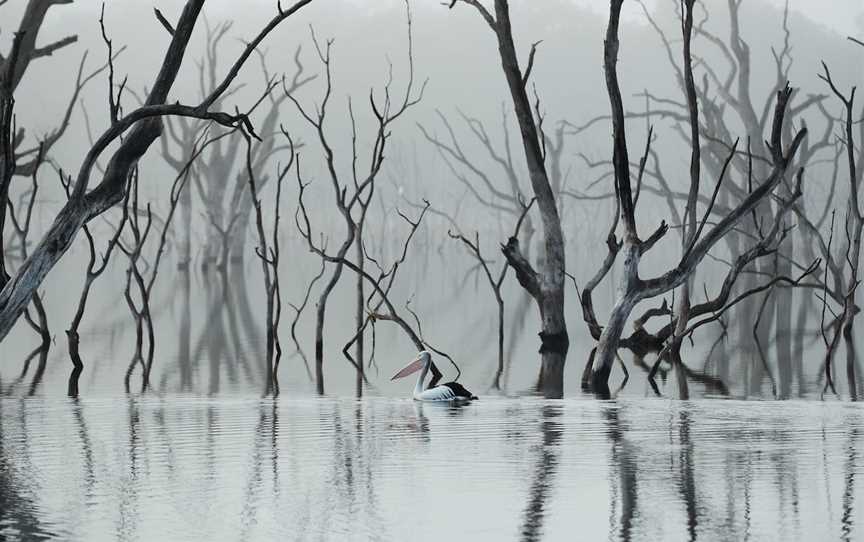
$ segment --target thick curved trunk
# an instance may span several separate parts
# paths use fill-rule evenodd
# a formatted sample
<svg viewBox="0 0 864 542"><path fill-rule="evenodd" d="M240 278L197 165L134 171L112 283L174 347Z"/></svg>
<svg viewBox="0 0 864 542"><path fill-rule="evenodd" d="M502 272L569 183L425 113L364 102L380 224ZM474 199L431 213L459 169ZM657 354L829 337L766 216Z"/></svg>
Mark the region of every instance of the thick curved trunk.
<svg viewBox="0 0 864 542"><path fill-rule="evenodd" d="M85 194L90 173L98 153L122 132L122 128L113 128L106 133L89 153L79 174L72 198L61 210L45 235L12 279L5 284L0 295L0 342L5 338L49 272L66 252L85 223L93 217L103 212L122 199L129 173L150 146L161 135L162 125L158 117L150 117L135 123L130 132L110 160L101 183L90 192ZM158 77L146 102L146 106L163 104L175 80L183 59L184 53L199 13L203 5L203 0L188 0L177 25ZM116 136L103 142L108 135Z"/></svg>
<svg viewBox="0 0 864 542"><path fill-rule="evenodd" d="M624 247L626 257L620 285L620 296L613 307L606 325L603 329L597 347L592 372L591 387L594 392L601 396L609 396L609 389L608 382L623 332L630 315L640 299L638 284L639 247L631 242Z"/></svg>
<svg viewBox="0 0 864 542"><path fill-rule="evenodd" d="M526 88L533 56L524 74L520 68L512 34L508 2L504 0L495 0L495 20L486 11L481 11L496 34L502 70L506 79L520 131L529 177L541 217L545 258L538 272L520 252L518 240L511 238L504 250L506 258L516 271L519 282L534 298L539 308L541 319L541 356L543 393L548 397L560 397L563 393L563 371L569 344L564 312L565 290L565 249L563 232L555 198L546 169L539 132L536 126Z"/></svg>

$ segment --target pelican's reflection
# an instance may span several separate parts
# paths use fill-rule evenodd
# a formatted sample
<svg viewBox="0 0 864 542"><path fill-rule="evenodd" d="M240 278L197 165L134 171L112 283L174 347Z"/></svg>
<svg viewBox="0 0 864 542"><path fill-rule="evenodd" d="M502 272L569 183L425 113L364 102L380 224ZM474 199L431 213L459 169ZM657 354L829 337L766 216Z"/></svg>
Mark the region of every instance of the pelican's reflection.
<svg viewBox="0 0 864 542"><path fill-rule="evenodd" d="M429 441L429 435L430 429L428 417L424 414L424 404L418 401L414 401L413 404L416 420L415 430L417 435L425 442Z"/></svg>
<svg viewBox="0 0 864 542"><path fill-rule="evenodd" d="M434 402L412 401L413 416L406 415L404 421L390 425L391 429L403 434L416 436L422 442L429 442L431 438L431 427L430 418L433 422L437 419L440 423L442 417L451 418L463 416L465 408L471 408L470 404L464 404L445 402Z"/></svg>

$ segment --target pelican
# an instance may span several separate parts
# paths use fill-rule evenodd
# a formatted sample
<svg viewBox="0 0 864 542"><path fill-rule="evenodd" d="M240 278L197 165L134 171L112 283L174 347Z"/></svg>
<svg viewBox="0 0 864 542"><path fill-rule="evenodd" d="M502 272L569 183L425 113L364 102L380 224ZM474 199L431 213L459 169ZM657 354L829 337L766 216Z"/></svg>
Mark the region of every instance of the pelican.
<svg viewBox="0 0 864 542"><path fill-rule="evenodd" d="M429 351L421 351L411 362L392 377L391 381L405 377L416 372L421 371L413 393L413 400L429 402L443 401L450 402L468 402L478 398L457 382L448 382L441 385L436 385L442 375L433 362ZM434 376L426 389L422 386L431 367Z"/></svg>

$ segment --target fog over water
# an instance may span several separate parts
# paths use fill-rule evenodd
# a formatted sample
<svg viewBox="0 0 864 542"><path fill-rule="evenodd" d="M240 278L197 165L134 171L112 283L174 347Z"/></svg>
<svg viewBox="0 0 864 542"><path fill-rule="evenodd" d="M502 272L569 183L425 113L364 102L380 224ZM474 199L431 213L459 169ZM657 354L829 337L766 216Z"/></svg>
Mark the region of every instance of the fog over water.
<svg viewBox="0 0 864 542"><path fill-rule="evenodd" d="M44 340L36 304L0 340L0 539L125 540L862 540L863 375L855 233L858 189L864 175L864 110L859 96L851 111L852 174L847 159L846 111L824 76L843 94L864 86L864 45L864 8L860 0L740 0L705 0L694 5L693 71L700 123L701 184L692 204L702 224L689 248L681 237L695 232L685 212L693 169L682 53L682 1L624 0L616 56L638 236L634 245L613 157L613 123L603 54L611 8L608 0L509 0L510 21L525 94L563 239L564 350L548 308L543 317L507 247L513 234L544 289L557 256L531 167L495 33L470 1L313 0L270 33L211 110L246 114L258 140L198 119L165 117L163 134L140 159L129 184L132 196L89 221L97 263L113 239L120 240L92 287L78 330L82 371L73 389L70 329L78 308L91 251L82 231L36 290L46 312ZM113 47L114 93L123 88L119 117L135 111L152 89L185 1L76 0L51 6L37 34L41 47L74 34L75 40L45 56L35 53L14 93L13 153L20 168L60 124L81 73L95 73L74 101L67 128L31 173L11 177L2 260L13 278L24 262L16 229L38 184L24 248L31 257L68 201L58 172L75 177L93 144L111 125L105 32ZM197 105L214 90L252 38L277 14L276 1L206 0L165 104ZM786 153L799 129L809 133L769 194L713 245L687 280L629 306L605 388L596 386L607 335L632 285L643 286L676 266L780 166L770 147L772 114L787 78L793 90L779 140ZM442 405L411 401L415 377L390 379L417 355L419 339L439 370L480 397L470 404ZM310 250L310 242L335 255L345 239L346 220L336 203L365 197L348 218L362 223L362 244L346 244L346 264L328 299L326 285L339 267ZM22 15L44 0L0 0L0 80ZM741 256L761 241L764 251L741 268L722 304L707 310ZM708 324L686 333L675 326L683 295ZM154 339L128 305L144 306L135 273L145 285L157 268L148 305ZM105 148L90 175L90 190L100 182L120 139ZM263 252L248 180L252 170L268 250ZM316 308L324 301L321 366L316 372ZM360 376L355 366L357 319L366 320ZM382 130L375 115L397 111L404 100L408 107ZM503 320L499 358L499 306L490 283L499 279ZM281 311L273 343L267 327L274 307ZM641 259L630 284L627 253ZM359 281L352 264L380 281ZM135 249L150 213L149 238ZM776 215L779 240L767 242ZM279 282L269 309L266 287ZM375 188L354 196L367 177ZM479 0L492 12L500 0ZM313 120L327 112L320 133Z"/></svg>
<svg viewBox="0 0 864 542"><path fill-rule="evenodd" d="M510 218L474 199L418 128L442 138L447 134L436 112L441 112L452 124L467 155L476 158L478 168L501 174L459 116L460 111L485 123L498 150L504 147L499 122L510 103L500 74L494 42L475 13L463 7L450 11L436 1L413 4L416 79L429 79L423 100L395 125L368 231L370 251L398 255L405 229L394 209L412 210L424 198L456 220L462 231L479 233L482 252L500 263L497 247L511 233ZM306 74L321 76L307 25L312 24L319 38L333 37L334 98L329 123L342 174L350 168L346 98L363 103L370 87L381 88L391 61L397 89L406 74L404 7L401 3L319 2L278 28L264 46L269 72L294 74L294 49L299 46ZM426 217L395 287L400 306L408 299L422 317L426 338L458 359L468 379L485 383L494 371L494 300L463 247L447 237L450 221L434 214ZM601 71L605 3L553 1L541 3L513 2L516 39L526 53L528 43L541 40L533 75L548 126L563 120L579 125L609 110ZM99 3L84 1L51 9L41 34L46 41L68 33L77 33L79 43L30 68L17 98L18 121L32 138L49 131L64 108L80 55L86 50L90 67L104 62L105 52L98 26ZM810 2L792 2L789 24L794 62L788 78L806 94L826 91L817 77L820 59L830 59L838 85L851 85L862 78L860 55L844 43L838 3L814 13ZM658 96L681 96L661 43L637 4L625 1L620 66L626 109L637 111L645 105L633 94L647 90ZM140 95L157 69L165 37L148 3L116 1L105 5L105 25L116 47L126 47L117 60L118 77L128 77L127 87ZM125 265L116 259L93 292L93 322L85 317L88 355L106 371L123 375L132 327L121 296ZM581 284L593 275L613 207L611 201L566 201L562 213L568 245L568 268ZM743 32L753 51L753 95L768 96L773 79L771 48L783 42L782 13L775 4L744 2ZM279 121L309 147L300 151L310 185L308 197L326 207L312 217L314 229L339 237L342 225L334 209L320 149L291 103L283 102ZM284 261L280 269L286 303L299 300L320 265L299 240L292 218L296 205L296 187L289 182L283 202ZM349 392L353 371L341 359L341 345L351 336L353 278L340 280L327 320L328 383L333 391ZM74 172L89 145L82 110L87 109L94 133L105 127L106 99L104 76L86 86L69 132L52 153L57 164ZM84 246L77 242L44 284L53 336L61 337L74 310ZM603 125L566 139L563 157L567 186L581 193L603 171L586 167L586 160L607 160L611 149ZM209 2L204 11L211 28L226 20L234 22L216 59L222 69L242 48L241 36L251 36L273 12L266 2L253 2L254 9L237 10L233 3ZM173 271L157 281L154 307L158 337L156 372L175 371L178 318ZM535 308L522 308L518 320L522 330L513 334L512 359L529 358L513 365L509 380L517 388L529 388L536 374ZM141 192L157 213L167 212L167 192L175 175L153 147L141 164ZM672 183L685 184L687 151L672 124L658 119L656 146ZM567 307L572 347L568 372L578 373L591 345L572 289ZM410 345L393 326L379 325L378 362L386 373L411 354ZM199 336L210 323L206 300L220 284L215 276L193 276L191 334ZM192 103L200 93L195 59L202 56L205 36L199 28L172 98ZM43 231L65 198L47 171L34 217L34 231ZM243 85L225 104L243 106L258 98L265 81L258 64L252 61L243 71ZM232 280L231 289L248 291L253 319L259 316L260 265L246 256L245 287ZM827 166L816 163L805 185L806 204L820 205L826 193ZM5 358L22 359L34 348L21 324L0 347ZM64 341L57 340L45 378L60 383L64 377ZM199 203L193 201L193 241L199 246L212 232ZM647 257L642 267L650 272L677 250L671 239ZM708 2L709 23L720 35L728 17L724 2ZM512 277L504 283L508 319L524 295ZM302 104L318 103L323 84L320 77L297 91ZM638 218L646 231L667 215L660 206L645 206ZM614 281L607 279L595 296L600 314L614 301ZM659 22L672 33L676 24L668 6L647 5ZM513 113L507 116L517 172L524 176ZM628 123L634 150L644 142L644 121ZM117 378L85 374L84 380L111 392ZM299 322L306 350L311 351L312 317ZM304 380L295 360L288 360L282 378ZM117 219L110 214L94 226L106 238ZM724 268L708 263L699 273L716 282ZM356 107L360 128L372 121L368 107ZM721 63L718 51L703 44L700 52ZM0 367L4 382L17 372L11 363ZM2 7L14 19L22 5ZM255 242L252 227L246 232L250 254ZM258 349L261 343L245 337L245 348ZM371 144L369 127L360 145ZM167 13L180 2L159 6ZM282 320L282 335L287 334L288 317ZM389 390L383 378L373 384Z"/></svg>

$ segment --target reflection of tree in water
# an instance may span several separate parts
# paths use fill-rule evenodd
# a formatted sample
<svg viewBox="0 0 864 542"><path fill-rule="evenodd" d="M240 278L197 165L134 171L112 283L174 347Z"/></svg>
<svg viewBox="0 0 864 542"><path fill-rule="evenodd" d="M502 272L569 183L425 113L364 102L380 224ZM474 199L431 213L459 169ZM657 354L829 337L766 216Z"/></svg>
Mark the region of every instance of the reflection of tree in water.
<svg viewBox="0 0 864 542"><path fill-rule="evenodd" d="M690 412L682 409L679 413L678 428L679 443L677 488L686 512L686 523L689 540L695 541L697 537L697 530L699 518L699 510L697 504L697 494L693 461L693 443L691 439L691 427Z"/></svg>
<svg viewBox="0 0 864 542"><path fill-rule="evenodd" d="M385 530L385 522L381 515L376 490L376 474L379 469L382 456L379 439L365 437L366 428L374 424L374 420L365 420L368 411L362 403L357 402L351 412L351 419L346 420L343 412L338 403L333 403L331 409L323 409L320 413L322 424L333 424L333 453L331 470L324 485L327 489L327 499L333 499L339 503L337 508L327 501L321 520L328 523L334 510L350 511L350 516L346 518L350 525L363 523L365 534L373 539L386 539ZM362 520L355 516L362 516Z"/></svg>
<svg viewBox="0 0 864 542"><path fill-rule="evenodd" d="M857 447L859 443L858 433L859 431L857 426L853 426L849 432L846 448L846 459L844 467L844 490L842 499L841 534L842 540L847 541L855 539L854 529L855 525L854 516L855 505L854 501L855 493L855 477L857 469Z"/></svg>
<svg viewBox="0 0 864 542"><path fill-rule="evenodd" d="M87 500L91 499L94 493L94 488L96 483L95 464L93 452L93 448L83 411L83 407L76 397L74 400L73 414L83 455L83 476Z"/></svg>
<svg viewBox="0 0 864 542"><path fill-rule="evenodd" d="M775 479L773 484L777 491L776 505L779 513L788 520L780 523L778 531L779 538L784 540L793 538L796 533L800 532L800 519L797 457L786 450L795 447L796 434L787 430L769 432L767 436L772 442L783 445L780 449L770 454L769 458Z"/></svg>
<svg viewBox="0 0 864 542"><path fill-rule="evenodd" d="M249 531L256 523L258 499L262 498L261 491L264 485L264 476L265 460L269 458L271 466L274 505L278 500L279 490L278 467L278 416L277 403L275 399L261 401L258 411L259 415L255 431L253 450L246 488L244 492L243 507L241 514L241 540L249 539ZM278 505L273 507L278 510Z"/></svg>
<svg viewBox="0 0 864 542"><path fill-rule="evenodd" d="M6 443L15 441L6 438L6 432L4 422L9 419L7 413L3 412L3 402L0 402L0 539L4 539L7 535L13 539L18 538L24 540L40 540L53 538L57 535L49 531L46 525L43 525L36 511L36 505L30 494L29 487L14 478L13 468L22 461L17 450L10 450ZM29 447L27 430L18 431L19 436L18 445L25 449ZM20 408L20 423L22 427L26 427L25 408ZM28 461L29 453L24 453L24 462Z"/></svg>
<svg viewBox="0 0 864 542"><path fill-rule="evenodd" d="M523 520L521 528L521 541L534 541L541 540L543 536L543 524L548 504L549 494L553 484L559 461L559 446L563 431L563 425L559 419L562 414L562 406L554 404L544 404L542 411L541 429L543 441L535 467L534 476L528 496L528 501L523 516Z"/></svg>
<svg viewBox="0 0 864 542"><path fill-rule="evenodd" d="M611 494L620 498L620 518L616 525L614 521L614 516L610 514L610 539L616 538L615 533L620 530L619 539L623 541L629 541L632 535L633 521L637 514L638 508L638 487L637 483L638 467L637 462L630 445L625 438L625 430L619 417L620 411L623 407L617 404L611 404L602 410L606 423L606 434L610 441L612 447L610 480ZM614 514L615 505L614 500L611 507L611 514ZM615 487L616 477L620 486L620 490Z"/></svg>
<svg viewBox="0 0 864 542"><path fill-rule="evenodd" d="M208 371L206 394L217 395L223 388L222 377L223 371L231 385L236 386L244 383L254 388L268 388L266 371L249 363L258 359L261 341L260 331L250 306L245 279L212 281L204 279L203 286L205 294L205 313L202 320L203 324L197 339L193 340L190 282L187 273L182 273L178 283L180 291L176 297L181 304L179 321L177 362L162 374L160 385L161 389L166 389L179 371L179 392L205 392L195 380L202 368ZM207 363L206 369L201 363Z"/></svg>
<svg viewBox="0 0 864 542"><path fill-rule="evenodd" d="M18 377L14 380L4 389L0 381L0 395L12 396L19 387L26 380L35 359L36 365L30 383L27 389L27 396L34 396L42 381L47 364L48 348L39 346L24 359L22 370Z"/></svg>
<svg viewBox="0 0 864 542"><path fill-rule="evenodd" d="M129 428L127 452L128 471L124 473L119 485L118 512L116 531L118 538L122 540L132 539L138 530L139 508L139 486L142 475L146 476L148 472L141 472L142 466L138 463L144 451L145 444L142 440L142 424L140 406L137 399L131 396L128 400L128 420Z"/></svg>

